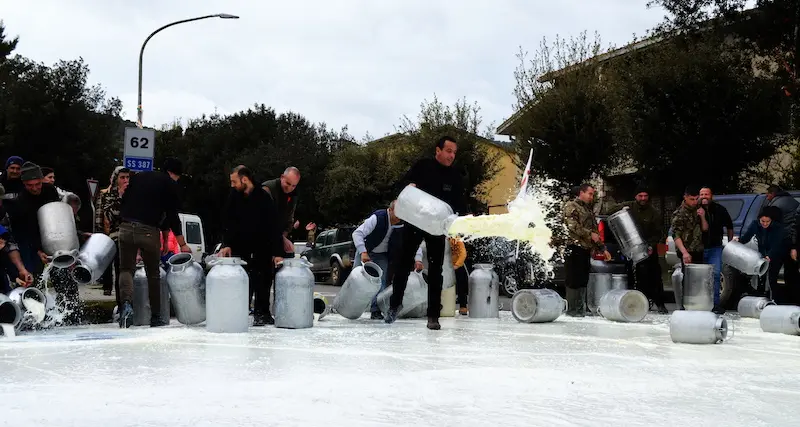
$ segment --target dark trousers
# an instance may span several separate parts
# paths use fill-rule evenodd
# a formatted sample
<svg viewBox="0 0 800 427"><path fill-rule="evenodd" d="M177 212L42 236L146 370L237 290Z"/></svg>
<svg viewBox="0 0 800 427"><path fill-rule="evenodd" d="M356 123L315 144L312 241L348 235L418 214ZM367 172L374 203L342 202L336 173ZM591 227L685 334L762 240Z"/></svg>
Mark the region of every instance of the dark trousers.
<svg viewBox="0 0 800 427"><path fill-rule="evenodd" d="M652 251L654 252L647 258L634 266L632 262L627 263L629 278L634 279L629 281L635 284L635 288L645 294L652 303L659 306L665 303L663 284L661 274L662 273L658 255L656 251Z"/></svg>
<svg viewBox="0 0 800 427"><path fill-rule="evenodd" d="M118 240L120 265L119 284L119 293L118 302L133 302L133 275L135 271L137 252L141 249L141 255L147 277L151 314L156 317L160 311L161 302L160 265L160 257L161 247L160 232L157 227L131 222L123 222L120 227L119 242Z"/></svg>
<svg viewBox="0 0 800 427"><path fill-rule="evenodd" d="M113 288L117 301L118 307L120 302L119 297L120 256L119 252L118 250L112 262L103 274L100 280L103 286L103 291L109 291Z"/></svg>
<svg viewBox="0 0 800 427"><path fill-rule="evenodd" d="M771 259L770 262L767 274L759 278L759 282L758 293L762 295L767 295L766 291L766 284L769 283L771 298L776 304L790 304L791 295L788 290L790 289L786 275L789 267L788 263L781 259ZM779 274L781 267L784 267L784 284L779 284L778 281Z"/></svg>
<svg viewBox="0 0 800 427"><path fill-rule="evenodd" d="M393 291L390 301L390 308L395 309L401 306L409 275L414 269L416 252L424 239L426 243L428 262L428 317L438 319L441 311L442 270L444 255L445 237L431 235L407 223L403 228L402 241L402 247L397 255L392 283Z"/></svg>
<svg viewBox="0 0 800 427"><path fill-rule="evenodd" d="M566 247L564 263L565 277L565 287L572 289L578 289L587 288L591 266L591 256L590 251L576 245L570 245Z"/></svg>
<svg viewBox="0 0 800 427"><path fill-rule="evenodd" d="M455 270L456 283L457 303L461 307L466 307L468 303L468 278L469 274L467 269L466 264L461 267Z"/></svg>
<svg viewBox="0 0 800 427"><path fill-rule="evenodd" d="M248 264L242 267L247 271L249 278L249 290L248 307L251 300L255 297L254 308L254 316L271 316L270 303L270 295L275 272L273 268L272 257L249 253L237 253L235 248L231 248L234 255L240 257Z"/></svg>
<svg viewBox="0 0 800 427"><path fill-rule="evenodd" d="M781 296L787 301L783 304L791 304L800 305L800 273L798 270L798 262L792 259L788 251L787 254L783 261L784 273L784 287L782 290L783 294Z"/></svg>

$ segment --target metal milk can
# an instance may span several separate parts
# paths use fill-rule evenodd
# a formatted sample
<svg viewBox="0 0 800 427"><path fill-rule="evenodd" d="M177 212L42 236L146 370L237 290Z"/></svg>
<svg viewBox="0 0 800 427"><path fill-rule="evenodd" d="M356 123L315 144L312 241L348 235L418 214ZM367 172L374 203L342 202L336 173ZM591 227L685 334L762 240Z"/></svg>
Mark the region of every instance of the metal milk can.
<svg viewBox="0 0 800 427"><path fill-rule="evenodd" d="M768 272L769 266L769 261L762 257L760 253L752 248L737 241L729 241L724 245L722 253L722 262L738 270L747 275L761 276Z"/></svg>
<svg viewBox="0 0 800 427"><path fill-rule="evenodd" d="M678 310L673 312L670 318L670 337L674 343L701 344L714 344L729 340L733 335L733 324L729 322L726 318L709 311L694 311ZM732 335L728 338L728 331L730 325Z"/></svg>
<svg viewBox="0 0 800 427"><path fill-rule="evenodd" d="M456 290L455 286L451 286L443 289L441 293L441 302L442 308L440 311L440 317L455 317L455 313L457 309L457 300Z"/></svg>
<svg viewBox="0 0 800 427"><path fill-rule="evenodd" d="M8 298L18 306L21 313L21 317L20 321L16 323L15 328L17 331L31 328L40 323L44 320L48 309L54 307L54 301L48 301L47 297L40 289L33 287L17 287L9 293ZM28 300L32 300L44 305L45 309L45 313L37 312L38 307L28 306Z"/></svg>
<svg viewBox="0 0 800 427"><path fill-rule="evenodd" d="M275 326L279 328L299 329L312 327L314 318L314 276L310 269L310 263L301 258L284 259L275 277L274 309Z"/></svg>
<svg viewBox="0 0 800 427"><path fill-rule="evenodd" d="M22 312L20 306L16 304L7 296L3 294L0 294L0 324L9 324L15 327L22 321Z"/></svg>
<svg viewBox="0 0 800 427"><path fill-rule="evenodd" d="M635 264L648 258L648 253L649 245L645 242L641 236L632 216L627 208L625 208L609 216L607 220L610 229L618 241L620 245L622 253Z"/></svg>
<svg viewBox="0 0 800 427"><path fill-rule="evenodd" d="M434 236L441 235L447 235L451 225L457 217L447 203L413 186L406 186L399 195L396 202L394 210L396 216L402 220Z"/></svg>
<svg viewBox="0 0 800 427"><path fill-rule="evenodd" d="M456 278L455 271L452 260L452 250L449 238L444 238L445 242L444 247L445 248L444 253L442 271L443 280L442 283L442 289L444 290L455 286L456 282ZM423 260L427 257L423 254Z"/></svg>
<svg viewBox="0 0 800 427"><path fill-rule="evenodd" d="M47 203L38 209L37 215L43 252L52 257L52 264L58 268L67 268L74 264L78 256L79 242L75 221L72 208L69 204L60 201Z"/></svg>
<svg viewBox="0 0 800 427"><path fill-rule="evenodd" d="M671 276L671 282L673 290L676 305L678 306L678 309L683 309L683 273L681 265L677 265Z"/></svg>
<svg viewBox="0 0 800 427"><path fill-rule="evenodd" d="M380 267L374 262L368 262L352 269L352 270L342 287L335 297L332 310L346 318L351 319L358 319L370 306L372 300L380 290L382 276L384 273Z"/></svg>
<svg viewBox="0 0 800 427"><path fill-rule="evenodd" d="M649 310L649 302L646 296L641 292L637 290L613 289L605 294L601 299L598 311L603 317L609 320L619 322L640 322L647 314Z"/></svg>
<svg viewBox="0 0 800 427"><path fill-rule="evenodd" d="M567 303L556 291L549 289L524 289L517 292L513 297L511 303L511 311L514 318L518 321L524 323L542 323L551 322L555 320L567 310Z"/></svg>
<svg viewBox="0 0 800 427"><path fill-rule="evenodd" d="M116 254L116 243L109 237L102 233L93 233L86 241L78 254L77 264L71 273L74 280L80 284L85 285L99 280L102 275L113 261Z"/></svg>
<svg viewBox="0 0 800 427"><path fill-rule="evenodd" d="M590 273L589 277L587 293L587 307L593 314L597 314L598 306L599 308L601 298L612 289L612 274L608 273Z"/></svg>
<svg viewBox="0 0 800 427"><path fill-rule="evenodd" d="M194 261L191 253L179 253L169 258L168 262L167 283L177 319L183 325L196 325L206 320L205 294L205 274L200 264Z"/></svg>
<svg viewBox="0 0 800 427"><path fill-rule="evenodd" d="M790 305L768 305L762 311L760 317L760 324L762 331L770 333L780 333L790 335L800 335L800 306Z"/></svg>
<svg viewBox="0 0 800 427"><path fill-rule="evenodd" d="M760 318L761 313L765 307L776 304L768 298L752 296L748 296L740 299L740 300L737 306L737 311L741 317Z"/></svg>
<svg viewBox="0 0 800 427"><path fill-rule="evenodd" d="M400 310L398 313L398 318L419 318L427 316L427 305L428 297L427 292L428 286L420 272L412 271L409 275ZM390 285L378 294L376 298L379 308L384 315L387 315L390 307L390 298L393 293L393 286Z"/></svg>
<svg viewBox="0 0 800 427"><path fill-rule="evenodd" d="M494 272L492 264L475 264L472 271L469 276L468 283L469 287L468 292L468 296L469 318L499 318L499 276Z"/></svg>
<svg viewBox="0 0 800 427"><path fill-rule="evenodd" d="M628 274L611 274L611 290L624 290L628 288Z"/></svg>
<svg viewBox="0 0 800 427"><path fill-rule="evenodd" d="M134 289L132 306L134 311L133 322L133 326L138 326L149 325L151 320L151 314L148 282L144 264L139 263L133 277ZM169 322L170 317L170 299L169 290L166 279L167 274L165 270L159 266L160 283L161 293L161 300L160 314L161 320Z"/></svg>
<svg viewBox="0 0 800 427"><path fill-rule="evenodd" d="M248 331L249 325L249 277L243 266L248 264L239 257L215 257L206 262L211 268L206 277L206 331L220 333L243 333Z"/></svg>
<svg viewBox="0 0 800 427"><path fill-rule="evenodd" d="M686 310L699 311L708 311L712 310L714 306L713 291L713 266L706 264L685 264L683 283L683 304Z"/></svg>

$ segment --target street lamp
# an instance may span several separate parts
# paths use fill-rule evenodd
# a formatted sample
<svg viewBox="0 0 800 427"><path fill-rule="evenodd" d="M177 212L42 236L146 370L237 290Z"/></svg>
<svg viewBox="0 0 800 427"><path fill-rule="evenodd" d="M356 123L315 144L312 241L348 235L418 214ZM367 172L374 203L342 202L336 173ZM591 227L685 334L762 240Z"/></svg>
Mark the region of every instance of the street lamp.
<svg viewBox="0 0 800 427"><path fill-rule="evenodd" d="M142 118L143 114L142 105L142 74L143 56L144 50L149 40L159 32L165 29L179 24L211 18L232 19L239 19L239 16L221 13L222 14L217 14L198 17L172 22L157 29L150 34L145 40L141 48L139 58L138 81L137 124L139 128L143 128Z"/></svg>

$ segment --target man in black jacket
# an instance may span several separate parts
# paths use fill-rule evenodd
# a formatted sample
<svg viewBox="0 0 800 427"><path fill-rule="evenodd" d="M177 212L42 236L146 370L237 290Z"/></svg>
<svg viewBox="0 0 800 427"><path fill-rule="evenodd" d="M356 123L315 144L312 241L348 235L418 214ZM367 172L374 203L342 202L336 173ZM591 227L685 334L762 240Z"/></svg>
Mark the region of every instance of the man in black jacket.
<svg viewBox="0 0 800 427"><path fill-rule="evenodd" d="M415 266L415 255L422 241L426 242L429 269L428 278L428 329L437 330L441 328L438 318L441 310L442 270L444 254L445 237L431 235L410 224L405 224L402 236L402 247L395 261L396 268L393 273L393 293L390 300L390 307L384 322L393 323L396 319L400 310L409 275ZM412 185L448 203L455 213L466 214L466 202L462 175L452 166L457 150L457 143L454 138L446 136L439 139L435 147L435 157L422 159L415 163L400 181L401 189L408 185Z"/></svg>
<svg viewBox="0 0 800 427"><path fill-rule="evenodd" d="M133 309L131 303L133 299L133 275L136 265L137 252L141 249L141 257L146 271L151 312L151 327L167 326L169 319L160 319L161 293L160 273L161 233L159 227L164 217L176 237L182 253L192 253L182 234L182 225L178 214L179 202L175 186L175 182L181 174L182 166L178 160L170 158L164 161L163 172L157 171L140 172L132 176L128 186L121 200L120 215L122 222L120 226L118 243L120 259L120 299L121 303L119 323L121 328L129 328L133 319Z"/></svg>
<svg viewBox="0 0 800 427"><path fill-rule="evenodd" d="M280 219L279 214L271 197L261 188L255 186L251 170L242 164L233 169L230 178L232 188L223 215L223 246L219 253L221 257L238 256L248 263L245 268L248 272L250 283L250 301L255 293L254 326L262 326L275 323L270 311L270 295L273 273L273 266L281 262L283 258L282 229L284 224Z"/></svg>
<svg viewBox="0 0 800 427"><path fill-rule="evenodd" d="M792 195L777 185L771 185L767 190L766 198L768 199L767 206L774 206L780 209L781 213L781 218L776 218L783 226L788 233L792 247L797 247L799 239L797 233L796 223L798 211L800 204ZM790 295L795 299L800 290L800 273L798 270L799 265L792 253L785 257L784 270L784 284L785 290L778 292L786 295Z"/></svg>
<svg viewBox="0 0 800 427"><path fill-rule="evenodd" d="M718 203L713 201L713 195L712 190L708 187L702 187L699 195L701 207L704 209L706 221L708 224L708 230L703 232L702 236L704 252L704 263L712 265L714 269L713 272L714 278L713 288L714 312L718 314L726 312L720 305L722 258L722 249L723 227L727 233L728 241L732 241L734 236L733 223L729 213L726 208Z"/></svg>

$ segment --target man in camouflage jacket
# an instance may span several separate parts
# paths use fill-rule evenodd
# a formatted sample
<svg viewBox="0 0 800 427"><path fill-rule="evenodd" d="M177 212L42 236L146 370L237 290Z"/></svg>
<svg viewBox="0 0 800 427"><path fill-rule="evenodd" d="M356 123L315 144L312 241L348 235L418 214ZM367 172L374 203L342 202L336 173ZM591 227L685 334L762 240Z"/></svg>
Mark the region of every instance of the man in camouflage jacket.
<svg viewBox="0 0 800 427"><path fill-rule="evenodd" d="M681 259L681 267L683 271L686 264L697 263L703 263L704 248L703 243L703 232L708 230L708 224L705 218L705 212L703 208L698 206L699 189L692 187L687 187L683 198L683 202L673 214L671 223L673 240L676 248L676 253ZM683 304L683 288L674 290L676 297L676 303L680 309L684 309Z"/></svg>
<svg viewBox="0 0 800 427"><path fill-rule="evenodd" d="M665 304L661 270L657 248L658 244L663 242L664 234L661 214L650 202L648 189L641 184L637 189L634 200L621 203L616 205L609 210L609 215L624 209L628 210L642 238L649 245L649 256L635 265L631 262L627 263L628 273L631 278L628 283L635 283L635 288L643 292L658 308L660 314L668 314Z"/></svg>
<svg viewBox="0 0 800 427"><path fill-rule="evenodd" d="M591 266L590 262L592 254L596 252L603 252L606 260L611 258L604 245L598 232L595 216L591 208L594 199L595 189L589 184L582 184L575 199L566 203L564 207L564 220L568 233L568 241L565 253L564 267L568 309L567 315L581 317L585 315L586 305L586 290L588 283Z"/></svg>

